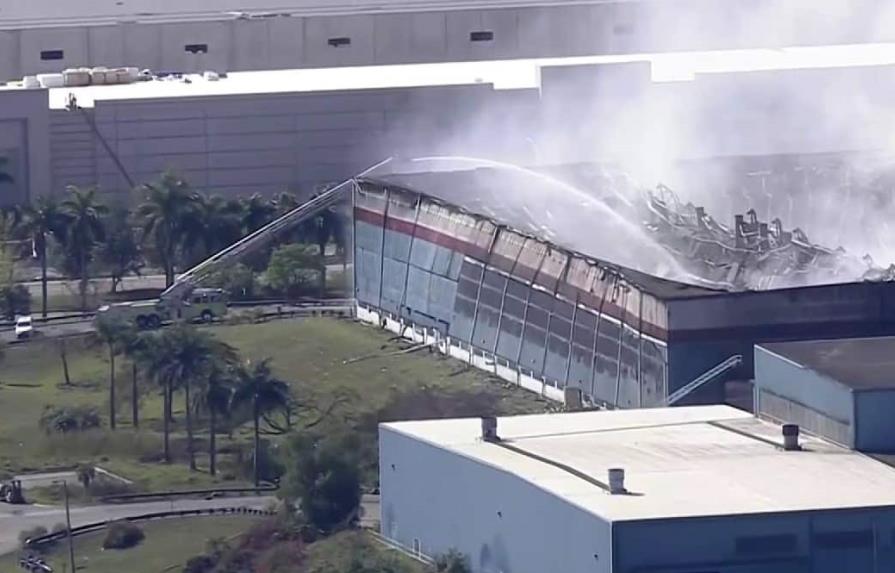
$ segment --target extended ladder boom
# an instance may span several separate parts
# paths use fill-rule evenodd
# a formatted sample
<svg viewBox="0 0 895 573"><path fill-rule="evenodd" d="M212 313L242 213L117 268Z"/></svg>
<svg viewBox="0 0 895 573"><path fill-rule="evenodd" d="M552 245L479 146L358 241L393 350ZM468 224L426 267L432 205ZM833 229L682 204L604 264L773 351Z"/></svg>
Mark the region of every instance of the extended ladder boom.
<svg viewBox="0 0 895 573"><path fill-rule="evenodd" d="M178 302L187 296L197 284L219 266L236 260L247 252L266 245L273 241L279 234L312 217L335 204L347 194L351 188L354 180L349 180L313 198L203 261L177 278L174 283L163 292L160 297L163 301Z"/></svg>

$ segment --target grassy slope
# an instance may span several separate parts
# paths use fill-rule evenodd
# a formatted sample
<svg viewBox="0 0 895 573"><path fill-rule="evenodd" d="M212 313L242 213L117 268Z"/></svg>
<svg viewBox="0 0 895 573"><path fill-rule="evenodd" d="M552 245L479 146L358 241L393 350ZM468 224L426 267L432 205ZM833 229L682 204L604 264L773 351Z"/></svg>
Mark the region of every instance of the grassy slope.
<svg viewBox="0 0 895 573"><path fill-rule="evenodd" d="M7 348L0 364L0 471L49 467L92 460L115 472L139 480L148 488L199 486L212 482L205 473L190 474L182 464L166 466L140 460L161 450L159 434L147 428L159 428L161 403L151 388L142 389L141 434L129 429L130 365L119 359L119 424L122 429L113 434L107 431L92 435L47 437L37 430L37 421L45 404L91 404L105 417L108 411L108 359L103 348L79 338L68 343L69 367L75 388L65 388L61 383L63 376L57 341L47 340ZM359 413L376 409L385 403L391 389L419 387L469 389L488 388L501 394L500 411L507 413L542 411L545 404L532 394L490 381L485 373L466 368L461 363L422 351L411 354L384 356L405 346L391 339L391 335L374 328L347 321L325 319L272 321L268 323L209 327L214 334L239 349L243 357L255 359L271 358L276 374L292 383L296 396L305 401L325 406L337 395L346 393L353 398L339 413L352 419ZM347 364L346 360L370 354L377 357ZM247 429L234 437L237 441L247 439ZM182 397L176 397L176 406L182 411ZM221 436L219 447L228 444Z"/></svg>
<svg viewBox="0 0 895 573"><path fill-rule="evenodd" d="M359 531L347 531L308 546L306 559L302 566L295 568L295 573L338 573L348 570L353 558L369 565L376 564L388 565L380 570L398 573L427 573L432 570L421 563L394 550L385 548L374 540L370 535Z"/></svg>
<svg viewBox="0 0 895 573"><path fill-rule="evenodd" d="M410 354L384 356L407 346L405 342L392 340L393 335L372 327L347 321L324 319L309 319L304 321L279 321L256 325L244 325L215 329L215 333L222 339L240 349L243 355L256 358L272 357L276 374L292 383L298 397L311 396L325 404L339 391L357 394L360 398L352 403L349 414L380 407L387 401L389 390L424 386L439 388L476 389L481 388L498 389L499 385L481 371L466 368L464 364L424 350ZM502 391L502 410L508 412L542 411L544 405L531 393L513 389ZM376 355L365 360L345 364L345 360Z"/></svg>
<svg viewBox="0 0 895 573"><path fill-rule="evenodd" d="M186 560L204 551L207 540L213 538L230 538L246 530L255 522L255 518L244 516L227 517L203 517L178 520L173 519L146 523L141 526L146 536L142 544L127 550L101 550L104 532L75 538L75 552L78 569L83 569L92 573L159 573L165 571L179 572ZM48 554L47 561L58 571L63 571L67 566L68 560L67 545L61 543ZM14 554L0 559L0 570L17 571Z"/></svg>

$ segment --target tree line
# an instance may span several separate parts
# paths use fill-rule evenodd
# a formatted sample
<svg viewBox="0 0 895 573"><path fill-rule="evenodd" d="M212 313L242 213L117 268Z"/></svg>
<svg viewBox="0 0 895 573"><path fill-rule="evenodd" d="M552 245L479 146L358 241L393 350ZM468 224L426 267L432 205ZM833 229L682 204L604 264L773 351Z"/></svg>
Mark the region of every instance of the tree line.
<svg viewBox="0 0 895 573"><path fill-rule="evenodd" d="M18 253L23 257L32 256L41 266L41 311L46 317L48 272L51 260L57 261L63 274L77 279L81 305L86 311L89 280L100 272L111 278L113 294L126 275L138 275L149 265L164 272L166 287L174 282L177 270L183 270L217 252L300 205L296 195L286 191L269 200L257 193L247 197L226 198L202 193L192 188L186 180L173 172L166 172L155 182L138 188L139 200L131 211L126 205L106 203L93 188L68 187L63 197L42 196L29 205L7 208L0 223L0 231L5 231L3 239L21 242L27 246ZM316 253L321 259L329 242L335 242L339 251L344 251L343 224L335 212L328 210L302 225L288 239L316 246ZM9 299L6 308L23 304L23 287L12 284L0 284L0 298Z"/></svg>
<svg viewBox="0 0 895 573"><path fill-rule="evenodd" d="M287 432L292 427L292 416L296 406L287 383L279 379L273 374L269 360L253 361L241 359L236 349L217 339L212 334L181 323L162 331L141 332L122 322L104 320L98 322L96 336L107 347L109 358L109 427L113 432L117 429L119 417L116 394L119 356L131 364L131 425L137 430L140 426L140 397L147 391L157 391L162 398L163 461L172 462L171 431L175 400L182 400L188 462L191 470L197 470L195 445L196 415L203 415L207 422L208 440L209 474L217 474L217 453L216 438L224 423L230 431L250 419L254 427L253 470L255 485L262 480L261 435L272 427ZM280 425L273 418L281 415L286 422Z"/></svg>

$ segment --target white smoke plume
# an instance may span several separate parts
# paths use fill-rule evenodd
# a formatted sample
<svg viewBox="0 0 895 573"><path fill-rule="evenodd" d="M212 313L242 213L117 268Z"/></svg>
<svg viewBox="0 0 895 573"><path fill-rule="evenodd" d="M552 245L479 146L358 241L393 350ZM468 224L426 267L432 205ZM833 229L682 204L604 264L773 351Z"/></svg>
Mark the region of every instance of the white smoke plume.
<svg viewBox="0 0 895 573"><path fill-rule="evenodd" d="M841 245L857 256L870 254L879 266L895 262L895 245L890 245L888 228L895 206L885 191L895 189L895 176L888 183L877 181L887 165L895 166L895 65L850 67L847 61L831 59L827 69L823 61L811 65L815 69L698 74L693 81L652 83L649 63L608 65L566 71L577 79L564 87L555 78L563 70L545 69L540 93L520 93L512 104L502 103L498 109L485 102L451 126L451 137L431 139L436 130L425 131L410 147L422 154L469 155L529 166L585 162L611 163L620 167L641 185L650 188L661 182L673 188L683 200L702 205L719 221L730 226L734 215L753 207L765 221L779 216L787 229L802 228L813 242L833 248ZM895 4L864 2L863 18L856 21L852 1L797 2L764 2L765 8L728 15L737 25L731 41L754 47L778 48L790 41L811 46L822 44L824 39L876 42L895 31ZM674 17L675 3L652 3L663 10L644 16L646 33L652 33L664 23L661 45L673 46L704 30L694 29L694 24ZM790 154L788 174L771 174L784 160L756 160L752 170L729 158L780 156ZM545 194L541 211L547 213L556 198ZM717 158L711 166L693 167L706 158Z"/></svg>

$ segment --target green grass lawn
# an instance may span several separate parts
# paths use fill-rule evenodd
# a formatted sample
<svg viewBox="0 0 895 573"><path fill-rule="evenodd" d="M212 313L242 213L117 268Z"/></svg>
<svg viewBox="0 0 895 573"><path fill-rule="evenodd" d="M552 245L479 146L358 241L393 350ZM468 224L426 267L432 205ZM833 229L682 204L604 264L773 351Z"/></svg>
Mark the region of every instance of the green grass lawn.
<svg viewBox="0 0 895 573"><path fill-rule="evenodd" d="M64 386L59 341L48 339L7 347L0 362L0 471L16 472L91 462L138 482L140 489L158 489L200 487L226 480L233 486L239 478L226 466L241 463L221 456L222 474L215 480L203 472L192 473L181 463L166 465L156 462L161 448L161 401L154 387L141 385L141 431L134 431L130 423L131 368L125 359L118 359L118 431L103 430L68 436L46 436L38 428L38 420L45 405L92 405L107 421L109 364L105 348L85 338L68 339L66 347L73 386ZM348 398L334 415L349 422L379 409L389 401L394 391L423 388L444 393L455 391L484 392L496 396L498 412L506 414L544 411L548 404L531 393L511 387L457 361L424 351L409 354L388 355L407 346L406 341L393 340L392 334L348 320L317 318L207 327L211 333L237 348L243 357L251 359L271 358L275 373L291 384L295 395L305 403L324 408L339 397ZM184 440L182 395L175 398L175 452L182 456ZM218 448L247 443L250 430L247 426L234 433L233 440L219 435ZM197 433L200 468L205 466L205 433L200 419ZM356 357L369 357L351 363Z"/></svg>
<svg viewBox="0 0 895 573"><path fill-rule="evenodd" d="M206 543L211 538L232 538L249 529L258 519L248 516L219 516L161 520L140 525L146 537L140 545L126 550L102 550L102 543L105 531L76 538L74 543L77 569L89 573L145 573L180 572L184 563L190 558L204 551ZM67 569L68 561L67 544L61 543L54 548L46 555L46 560L59 572ZM16 556L13 554L0 558L0 571L14 571L18 569L15 563Z"/></svg>

